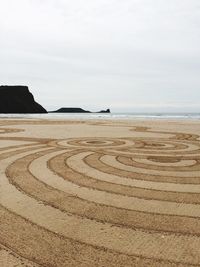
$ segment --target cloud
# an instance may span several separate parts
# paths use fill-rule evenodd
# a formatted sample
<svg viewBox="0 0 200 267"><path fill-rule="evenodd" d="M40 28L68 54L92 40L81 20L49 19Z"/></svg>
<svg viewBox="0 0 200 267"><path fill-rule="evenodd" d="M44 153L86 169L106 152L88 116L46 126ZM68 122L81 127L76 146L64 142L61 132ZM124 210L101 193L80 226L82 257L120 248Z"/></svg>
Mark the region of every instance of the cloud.
<svg viewBox="0 0 200 267"><path fill-rule="evenodd" d="M12 0L0 1L0 68L1 84L28 84L38 100L48 108L61 105L99 107L106 105L117 110L127 106L133 107L140 103L145 106L154 106L161 107L160 103L166 104L172 102L182 106L188 100L198 108L200 95L200 81L199 77L200 63L200 5L198 0L129 0L125 1L115 0L89 0L85 1L79 0L22 0L16 1Z"/></svg>

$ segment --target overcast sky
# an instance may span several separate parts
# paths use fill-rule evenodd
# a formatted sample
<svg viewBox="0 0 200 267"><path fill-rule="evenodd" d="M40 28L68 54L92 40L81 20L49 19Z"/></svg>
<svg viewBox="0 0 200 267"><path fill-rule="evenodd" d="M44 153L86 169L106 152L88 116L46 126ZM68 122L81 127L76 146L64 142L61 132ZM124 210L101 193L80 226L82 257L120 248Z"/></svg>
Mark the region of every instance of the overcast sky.
<svg viewBox="0 0 200 267"><path fill-rule="evenodd" d="M200 0L47 0L0 0L0 84L19 84L28 85L36 100L48 109L52 109L65 106L89 108L93 110L106 108L110 108L114 111L156 110L161 111L200 111Z"/></svg>

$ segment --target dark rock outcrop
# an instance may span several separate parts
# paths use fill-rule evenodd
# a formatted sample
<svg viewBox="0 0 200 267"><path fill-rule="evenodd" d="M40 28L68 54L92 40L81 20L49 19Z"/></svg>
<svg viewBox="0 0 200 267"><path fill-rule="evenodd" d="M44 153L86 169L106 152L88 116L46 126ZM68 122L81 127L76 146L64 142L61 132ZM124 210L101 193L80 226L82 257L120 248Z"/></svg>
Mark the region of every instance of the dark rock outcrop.
<svg viewBox="0 0 200 267"><path fill-rule="evenodd" d="M54 113L57 113L55 112L60 113L92 113L89 111L85 110L81 108L61 108L55 111L51 111Z"/></svg>
<svg viewBox="0 0 200 267"><path fill-rule="evenodd" d="M35 101L33 96L30 92L27 86L0 86L0 113L47 113L47 112L41 105L36 102Z"/></svg>
<svg viewBox="0 0 200 267"><path fill-rule="evenodd" d="M110 109L104 110L97 112L93 112L86 110L85 110L81 108L61 108L55 111L51 111L50 113L110 113Z"/></svg>
<svg viewBox="0 0 200 267"><path fill-rule="evenodd" d="M110 110L111 109L105 109L107 110L102 110L99 112L97 113L111 113Z"/></svg>

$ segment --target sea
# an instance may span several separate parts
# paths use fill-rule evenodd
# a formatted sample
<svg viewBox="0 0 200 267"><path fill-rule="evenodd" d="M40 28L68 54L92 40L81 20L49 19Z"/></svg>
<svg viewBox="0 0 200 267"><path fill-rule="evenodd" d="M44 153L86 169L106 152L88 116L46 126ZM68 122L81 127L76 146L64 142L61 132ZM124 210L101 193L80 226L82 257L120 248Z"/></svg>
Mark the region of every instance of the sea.
<svg viewBox="0 0 200 267"><path fill-rule="evenodd" d="M172 120L182 119L180 120L188 120L186 119L193 120L200 120L200 113L49 113L47 114L0 114L0 118L26 119L54 119L63 120L68 119L87 120L94 119L99 120L103 119L104 120L108 119L109 120L118 120L116 119L124 120L139 119L137 120L146 119Z"/></svg>

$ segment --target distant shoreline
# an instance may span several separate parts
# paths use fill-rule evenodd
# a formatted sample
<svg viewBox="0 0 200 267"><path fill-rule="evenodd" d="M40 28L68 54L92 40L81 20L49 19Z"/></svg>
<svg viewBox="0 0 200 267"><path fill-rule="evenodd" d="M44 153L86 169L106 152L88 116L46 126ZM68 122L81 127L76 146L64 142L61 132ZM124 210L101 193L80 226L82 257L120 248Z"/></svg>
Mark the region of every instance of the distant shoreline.
<svg viewBox="0 0 200 267"><path fill-rule="evenodd" d="M1 113L0 118L15 119L51 119L60 120L58 119L67 120L90 120L94 119L101 120L155 120L174 120L172 121L178 120L182 120L180 121L186 120L199 121L200 119L200 113L183 113L179 114L163 113L153 113L151 114L139 113L98 113L92 112L94 113L54 113L36 114L32 114L28 113L24 114L23 113L17 114L10 114L6 113L6 114Z"/></svg>

